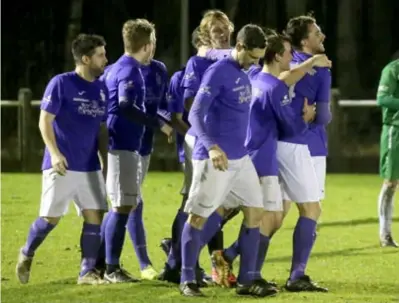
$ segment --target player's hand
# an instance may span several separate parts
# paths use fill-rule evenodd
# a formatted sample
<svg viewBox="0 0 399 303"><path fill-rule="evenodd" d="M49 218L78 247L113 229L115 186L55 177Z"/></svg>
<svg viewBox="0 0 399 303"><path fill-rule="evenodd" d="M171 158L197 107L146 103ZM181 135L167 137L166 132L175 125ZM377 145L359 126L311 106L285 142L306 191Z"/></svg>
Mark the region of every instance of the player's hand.
<svg viewBox="0 0 399 303"><path fill-rule="evenodd" d="M223 171L227 170L228 166L228 160L226 155L222 149L217 145L213 145L209 150L208 153L211 160L215 169L222 171Z"/></svg>
<svg viewBox="0 0 399 303"><path fill-rule="evenodd" d="M59 154L51 155L51 163L54 170L55 171L59 174L63 176L66 174L66 170L68 166L68 164L66 159L61 153L57 153Z"/></svg>
<svg viewBox="0 0 399 303"><path fill-rule="evenodd" d="M329 60L327 56L323 54L317 54L312 57L313 62L313 66L322 67L332 68L332 64L331 60Z"/></svg>
<svg viewBox="0 0 399 303"><path fill-rule="evenodd" d="M310 105L309 106L308 101L306 97L304 101L303 112L303 116L304 121L308 123L313 121L315 117L316 112L315 111L315 105Z"/></svg>
<svg viewBox="0 0 399 303"><path fill-rule="evenodd" d="M167 124L166 123L162 125L160 129L161 129L161 130L168 138L172 136L173 132L173 128Z"/></svg>

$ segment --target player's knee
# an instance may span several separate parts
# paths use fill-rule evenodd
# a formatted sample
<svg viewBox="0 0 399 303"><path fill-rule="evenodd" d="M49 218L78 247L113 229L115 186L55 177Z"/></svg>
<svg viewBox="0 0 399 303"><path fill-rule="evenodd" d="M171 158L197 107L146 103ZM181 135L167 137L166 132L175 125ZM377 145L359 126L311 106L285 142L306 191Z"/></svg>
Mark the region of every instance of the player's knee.
<svg viewBox="0 0 399 303"><path fill-rule="evenodd" d="M399 182L399 180L384 180L384 184L387 186L387 190L394 192L395 192L398 186Z"/></svg>
<svg viewBox="0 0 399 303"><path fill-rule="evenodd" d="M113 211L117 213L124 214L129 214L132 210L133 208L134 210L133 206L129 205L124 205L126 206L113 207Z"/></svg>
<svg viewBox="0 0 399 303"><path fill-rule="evenodd" d="M262 219L260 225L260 232L264 235L271 237L275 234L282 225L283 217L283 212L281 211L265 211L263 214Z"/></svg>
<svg viewBox="0 0 399 303"><path fill-rule="evenodd" d="M53 225L57 225L59 222L61 218L62 217L42 217L44 220Z"/></svg>
<svg viewBox="0 0 399 303"><path fill-rule="evenodd" d="M202 229L203 227L207 219L207 218L202 217L198 215L191 213L188 218L187 222L192 226L197 229L203 230Z"/></svg>
<svg viewBox="0 0 399 303"><path fill-rule="evenodd" d="M303 203L297 204L300 216L306 217L315 220L316 222L321 215L321 210L320 203L318 202L311 202L307 203Z"/></svg>
<svg viewBox="0 0 399 303"><path fill-rule="evenodd" d="M82 215L86 223L96 225L101 225L104 213L104 211L103 210L85 209L87 210L82 210Z"/></svg>
<svg viewBox="0 0 399 303"><path fill-rule="evenodd" d="M247 207L243 207L244 218L243 222L246 227L251 228L259 227L263 216L264 212L263 208Z"/></svg>

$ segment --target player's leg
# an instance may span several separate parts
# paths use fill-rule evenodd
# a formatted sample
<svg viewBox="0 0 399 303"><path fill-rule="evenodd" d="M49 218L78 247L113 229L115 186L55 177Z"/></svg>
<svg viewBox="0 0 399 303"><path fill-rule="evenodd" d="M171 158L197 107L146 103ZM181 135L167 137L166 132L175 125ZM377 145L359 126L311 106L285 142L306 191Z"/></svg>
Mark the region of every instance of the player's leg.
<svg viewBox="0 0 399 303"><path fill-rule="evenodd" d="M171 248L168 254L167 261L163 270L159 277L160 280L175 283L180 283L181 255L181 236L184 225L188 218L188 214L184 210L191 185L193 172L192 156L192 152L195 142L195 137L186 134L183 146L185 155L184 170L184 183L181 191L182 201L172 224L171 237Z"/></svg>
<svg viewBox="0 0 399 303"><path fill-rule="evenodd" d="M316 229L317 221L321 213L320 204L318 200L320 196L318 182L307 145L295 144L283 142L278 142L277 155L279 165L280 173L284 188L291 200L296 201L299 212L299 217L294 230L293 239L293 251L292 264L289 278L286 284L286 289L290 291L327 291L327 289L319 286L310 279L305 273L306 268L315 240Z"/></svg>
<svg viewBox="0 0 399 303"><path fill-rule="evenodd" d="M269 284L265 281L254 276L256 269L257 257L259 249L260 229L259 231L260 224L264 210L263 205L262 192L257 173L249 156L247 156L237 161L236 174L233 185L233 191L243 202L242 209L244 216L240 231L238 238L238 247L240 254L240 263L239 272L237 278L237 286L236 290L237 294L262 297L276 295L277 289ZM234 163L229 163L229 169L235 170Z"/></svg>
<svg viewBox="0 0 399 303"><path fill-rule="evenodd" d="M137 197L140 191L139 179L138 177L140 156L135 152L120 150L108 151L107 190L107 192L113 208L109 215L108 221L105 227L106 259L106 271L104 278L112 283L136 282L137 280L120 267L120 258L125 237L127 223L129 214L133 208L137 206Z"/></svg>
<svg viewBox="0 0 399 303"><path fill-rule="evenodd" d="M74 180L80 180L79 185L76 189L75 200L76 205L78 205L84 219L80 240L81 251L82 257L80 274L78 280L78 284L100 284L104 283L104 280L98 279L99 273L95 268L101 244L101 225L104 212L108 209L104 179L101 171L96 171L92 172L74 172Z"/></svg>
<svg viewBox="0 0 399 303"><path fill-rule="evenodd" d="M29 282L31 265L36 251L48 235L54 228L64 214L68 206L69 202L73 199L76 183L71 176L70 171L68 171L64 177L59 175L51 169L43 171L42 179L42 187L41 202L39 216L31 225L26 242L20 251L18 261L16 268L16 274L20 282L24 284Z"/></svg>
<svg viewBox="0 0 399 303"><path fill-rule="evenodd" d="M261 177L260 180L262 190L264 210L260 227L260 237L258 254L257 258L255 275L259 278L262 278L262 268L266 258L271 239L281 226L284 217L283 210L283 204L281 191L279 181L277 176L269 176L265 177ZM270 284L276 288L276 283L267 281Z"/></svg>
<svg viewBox="0 0 399 303"><path fill-rule="evenodd" d="M210 160L195 160L193 163L193 177L188 200L185 207L185 211L190 214L183 228L181 238L182 254L181 284L180 289L182 294L186 296L203 296L197 285L195 270L199 255L201 246L206 245L210 238L204 239L210 236L210 228L203 228L212 214L214 217L213 222L216 222L218 215L214 212L224 200L231 187L231 181L235 173L229 170L224 172L219 171L214 168ZM223 217L219 215L219 225ZM216 231L218 226L216 225L212 236ZM203 232L203 229L208 231Z"/></svg>
<svg viewBox="0 0 399 303"><path fill-rule="evenodd" d="M394 206L394 196L398 186L399 174L399 130L392 126L384 126L381 134L380 155L380 174L384 180L378 199L379 227L380 243L382 247L390 246L391 247L398 247L398 244L393 239L391 229Z"/></svg>
<svg viewBox="0 0 399 303"><path fill-rule="evenodd" d="M319 186L320 198L320 203L324 200L325 196L325 191L326 171L326 157L324 156L315 156L311 158L314 166L315 171ZM318 220L318 229L320 228L321 218L321 216Z"/></svg>
<svg viewBox="0 0 399 303"><path fill-rule="evenodd" d="M137 207L130 212L127 224L127 228L130 236L139 262L141 273L141 278L145 280L153 280L157 278L158 274L153 267L148 255L146 237L143 219L143 209L144 205L142 195L140 189L140 193L137 197ZM148 171L150 163L150 155L146 156L141 156L140 158L139 181L141 187L143 183Z"/></svg>

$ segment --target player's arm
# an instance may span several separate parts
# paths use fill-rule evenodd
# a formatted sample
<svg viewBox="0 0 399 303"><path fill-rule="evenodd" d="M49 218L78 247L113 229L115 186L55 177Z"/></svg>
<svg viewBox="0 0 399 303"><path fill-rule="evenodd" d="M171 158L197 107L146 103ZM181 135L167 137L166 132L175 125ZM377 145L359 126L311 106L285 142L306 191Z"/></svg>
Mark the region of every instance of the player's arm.
<svg viewBox="0 0 399 303"><path fill-rule="evenodd" d="M189 129L189 125L183 121L183 116L184 108L182 100L182 96L179 94L181 90L180 83L177 83L173 77L168 87L167 98L167 102L169 111L171 114L171 121L172 125L180 134L184 136Z"/></svg>
<svg viewBox="0 0 399 303"><path fill-rule="evenodd" d="M312 122L316 124L322 125L326 125L331 122L332 116L330 109L331 87L331 71L327 68L323 68L318 70L318 74L320 82L319 83L315 98L316 113L315 118Z"/></svg>
<svg viewBox="0 0 399 303"><path fill-rule="evenodd" d="M142 109L144 106L145 90L144 81L140 71L137 69L131 71L128 76L124 77L119 80L118 87L119 106L124 117L132 122L137 123L143 125L147 127L164 129L162 128L169 127L164 122L159 119L148 114Z"/></svg>
<svg viewBox="0 0 399 303"><path fill-rule="evenodd" d="M393 110L399 110L399 98L395 98L393 94L397 88L399 79L399 73L396 66L391 64L385 67L382 72L378 88L377 95L377 102L379 106L387 108Z"/></svg>
<svg viewBox="0 0 399 303"><path fill-rule="evenodd" d="M196 68L191 60L190 59L187 63L187 64L183 78L181 84L182 89L183 87L183 100L184 108L189 112L192 106L194 99L199 88L201 83L201 80L199 76L196 71Z"/></svg>
<svg viewBox="0 0 399 303"><path fill-rule="evenodd" d="M53 123L62 106L62 94L61 81L58 77L54 77L50 82L47 87L44 94L43 98L41 102L41 108L39 120L39 128L44 142L50 154L52 165L55 170L60 174L64 175L68 164L65 158L61 153L57 145L53 125Z"/></svg>
<svg viewBox="0 0 399 303"><path fill-rule="evenodd" d="M289 86L293 85L302 79L307 73L311 71L312 68L316 66L319 67L331 67L331 62L326 55L315 55L307 60L291 69L280 74L279 79L285 82Z"/></svg>
<svg viewBox="0 0 399 303"><path fill-rule="evenodd" d="M294 136L298 134L302 133L307 129L307 125L302 116L296 115L294 111L290 105L288 93L288 89L285 87L281 87L286 84L281 83L274 88L271 92L271 102L274 113L282 127L283 132L288 136Z"/></svg>
<svg viewBox="0 0 399 303"><path fill-rule="evenodd" d="M208 151L217 144L212 137L208 134L207 129L205 123L205 117L212 103L220 91L220 76L216 68L209 68L205 73L199 89L196 95L192 106L189 115L189 121L191 126L195 128L197 137L205 147Z"/></svg>

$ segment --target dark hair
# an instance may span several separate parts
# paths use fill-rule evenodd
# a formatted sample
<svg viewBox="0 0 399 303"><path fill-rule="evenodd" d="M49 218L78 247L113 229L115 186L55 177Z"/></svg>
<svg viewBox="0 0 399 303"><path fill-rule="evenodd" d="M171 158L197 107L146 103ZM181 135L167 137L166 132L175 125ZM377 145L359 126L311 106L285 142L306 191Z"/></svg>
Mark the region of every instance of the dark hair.
<svg viewBox="0 0 399 303"><path fill-rule="evenodd" d="M240 30L237 35L237 42L241 43L242 44L249 50L255 49L256 48L260 48L262 49L266 47L266 37L264 32L260 26L253 24L248 24L243 27Z"/></svg>
<svg viewBox="0 0 399 303"><path fill-rule="evenodd" d="M397 50L393 55L391 59L393 61L398 60L399 58L399 50Z"/></svg>
<svg viewBox="0 0 399 303"><path fill-rule="evenodd" d="M192 33L191 38L191 43L193 47L197 49L198 48L202 45L201 40L199 36L199 27L197 27L197 29L196 27Z"/></svg>
<svg viewBox="0 0 399 303"><path fill-rule="evenodd" d="M133 20L129 20L124 23L122 30L122 34L125 50L132 53L138 52L144 46L151 43L151 36L155 31L154 24L150 23L147 19L135 19Z"/></svg>
<svg viewBox="0 0 399 303"><path fill-rule="evenodd" d="M265 55L263 61L264 64L268 64L272 63L275 59L276 54L277 55L281 55L283 54L285 50L284 43L285 42L291 43L290 38L284 34L280 34L273 30L268 29L267 31L266 29L266 48Z"/></svg>
<svg viewBox="0 0 399 303"><path fill-rule="evenodd" d="M290 19L287 24L286 28L285 33L291 40L291 42L294 48L301 49L302 47L301 42L302 40L307 38L308 36L309 30L309 26L317 22L316 21L316 20L313 16L309 15L304 15L296 17Z"/></svg>
<svg viewBox="0 0 399 303"><path fill-rule="evenodd" d="M106 43L103 37L98 35L83 34L83 33L77 36L73 41L71 47L73 56L76 63L81 63L82 61L82 57L85 56L92 57L95 52L96 47L101 47L106 45Z"/></svg>

